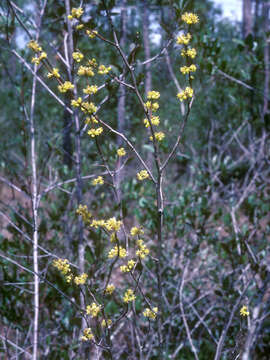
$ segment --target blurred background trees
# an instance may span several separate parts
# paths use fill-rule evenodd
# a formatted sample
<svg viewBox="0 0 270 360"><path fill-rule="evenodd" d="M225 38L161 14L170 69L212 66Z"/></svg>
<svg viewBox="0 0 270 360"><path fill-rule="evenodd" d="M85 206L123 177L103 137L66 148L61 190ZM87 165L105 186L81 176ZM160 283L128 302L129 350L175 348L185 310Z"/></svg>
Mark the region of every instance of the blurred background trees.
<svg viewBox="0 0 270 360"><path fill-rule="evenodd" d="M165 181L166 196L164 257L162 270L167 311L164 315L165 351L161 356L155 343L147 326L141 334L142 354L134 347L133 336L128 330L115 332L113 359L193 359L194 355L185 331L182 308L178 306L178 296L181 288L181 301L199 359L249 359L268 360L270 334L269 311L270 292L269 283L269 196L269 126L269 2L265 0L243 0L243 23L224 19L213 1L183 0L115 1L107 1L121 45L135 69L137 84L142 95L153 89L161 92L159 113L166 137L160 148L163 153L168 154L177 134L183 111L175 95L183 85L179 73L181 58L174 40L178 32L179 19L183 11L194 11L201 17L192 44L198 51L197 63L199 71L194 82L195 98L181 144L169 167ZM92 177L105 171L100 165L95 143L82 134L83 123L76 130L75 121L68 110L70 103L69 97L59 96L66 108L48 91L44 84L57 94L57 84L48 80L42 66L38 71L35 119L37 186L40 195L38 217L40 293L39 359L78 359L84 354L85 358L98 358L92 346L84 353L79 341L81 322L80 313L50 283L72 298L78 304L82 302L80 291L71 289L50 265L55 256L65 258L83 270L95 281L104 261L105 240L99 232L83 230L75 212L80 201L101 218L114 216L120 209L119 203L113 204L113 194L104 186L97 190L90 185ZM25 44L36 34L41 4L30 0L7 1L0 3L0 107L0 222L2 230L0 237L0 315L1 352L6 359L32 357L33 335L33 175L31 165L31 135L29 122L33 75L29 69L32 54ZM129 90L107 77L97 102L102 105L102 117L114 128L123 131L137 146L141 146L143 157L149 163L152 155L148 132L142 132L143 113ZM154 254L156 250L156 227L154 196L151 186L139 184L135 177L139 165L131 153L126 162L119 161L117 169L124 167L117 180L122 199L122 211L127 225L143 224ZM68 32L65 1L48 0L42 23L39 40L53 65L57 65L66 79L72 78L72 71L65 66ZM122 81L129 80L117 51L97 38L90 42L74 31L74 49L78 48L89 57L111 66L115 75L123 74ZM86 22L108 39L113 39L102 1L86 3ZM115 151L123 143L113 134L107 132L102 139L101 148L109 163L115 163ZM155 299L158 294L151 294L153 280L150 272L144 276L144 286ZM81 193L78 198L78 137L81 145L80 161ZM243 304L251 310L248 320L240 318L239 310ZM107 305L111 312L117 312L113 301ZM149 269L155 266L154 259L148 259ZM137 301L135 311L140 312L143 306ZM79 7L78 3L71 0L70 7Z"/></svg>

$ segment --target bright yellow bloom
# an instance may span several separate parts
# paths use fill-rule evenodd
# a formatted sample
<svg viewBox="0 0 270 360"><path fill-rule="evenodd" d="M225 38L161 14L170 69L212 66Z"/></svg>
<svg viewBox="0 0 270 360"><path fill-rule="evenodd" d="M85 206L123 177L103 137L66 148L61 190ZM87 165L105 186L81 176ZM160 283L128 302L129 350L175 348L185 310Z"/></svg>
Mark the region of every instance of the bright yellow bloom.
<svg viewBox="0 0 270 360"><path fill-rule="evenodd" d="M121 258L125 258L127 256L127 252L126 251L123 247L119 246L120 247L116 246L112 249L111 249L108 255L108 258L113 258L117 256L119 256Z"/></svg>
<svg viewBox="0 0 270 360"><path fill-rule="evenodd" d="M129 260L127 263L127 265L120 266L120 271L123 272L129 272L133 269L135 265L135 261L133 260Z"/></svg>
<svg viewBox="0 0 270 360"><path fill-rule="evenodd" d="M93 70L91 66L80 66L77 73L80 76L89 76L91 77L95 75Z"/></svg>
<svg viewBox="0 0 270 360"><path fill-rule="evenodd" d="M181 101L185 100L189 97L192 98L193 94L193 89L189 87L185 87L187 88L183 91L177 94L178 99Z"/></svg>
<svg viewBox="0 0 270 360"><path fill-rule="evenodd" d="M189 74L191 72L195 72L197 70L196 65L193 64L189 66L185 66L181 67L180 68L181 73L185 74Z"/></svg>
<svg viewBox="0 0 270 360"><path fill-rule="evenodd" d="M159 107L159 104L157 102L153 102L153 104L151 101L147 101L144 105L145 105L146 109L151 110L153 112L157 111Z"/></svg>
<svg viewBox="0 0 270 360"><path fill-rule="evenodd" d="M62 93L64 93L70 90L73 90L74 89L74 85L69 81L65 81L64 83L58 86L58 90Z"/></svg>
<svg viewBox="0 0 270 360"><path fill-rule="evenodd" d="M97 67L98 64L96 59L94 58L92 58L92 59L88 61L88 64L93 67Z"/></svg>
<svg viewBox="0 0 270 360"><path fill-rule="evenodd" d="M94 301L92 304L87 306L86 309L86 313L92 317L96 317L100 311L101 309L101 305L97 305Z"/></svg>
<svg viewBox="0 0 270 360"><path fill-rule="evenodd" d="M189 25L198 23L199 22L199 18L196 14L192 13L185 12L181 17L181 18L185 23L189 24Z"/></svg>
<svg viewBox="0 0 270 360"><path fill-rule="evenodd" d="M183 34L177 37L177 44L182 45L188 45L192 37L190 33L185 34L187 35Z"/></svg>
<svg viewBox="0 0 270 360"><path fill-rule="evenodd" d="M159 125L160 121L159 116L151 116L151 121L152 125L157 126ZM148 119L145 119L143 120L146 128L150 127L150 123L149 123Z"/></svg>
<svg viewBox="0 0 270 360"><path fill-rule="evenodd" d="M196 49L195 48L191 48L187 50L186 53L187 56L193 59L196 57L197 53Z"/></svg>
<svg viewBox="0 0 270 360"><path fill-rule="evenodd" d="M93 85L89 86L89 84L84 90L83 88L83 92L86 94L90 95L95 94L98 90L98 89L97 85Z"/></svg>
<svg viewBox="0 0 270 360"><path fill-rule="evenodd" d="M147 95L147 99L151 100L155 100L159 99L160 95L161 94L157 91L149 91Z"/></svg>
<svg viewBox="0 0 270 360"><path fill-rule="evenodd" d="M152 311L148 308L145 309L143 313L144 316L150 319L154 320L156 319L157 311L158 313L158 308L156 307L154 307Z"/></svg>
<svg viewBox="0 0 270 360"><path fill-rule="evenodd" d="M60 78L59 69L57 68L53 68L52 71L47 74L47 77L50 78L54 77L56 78Z"/></svg>
<svg viewBox="0 0 270 360"><path fill-rule="evenodd" d="M93 114L94 113L97 111L97 108L93 102L83 102L81 105L81 110L85 113Z"/></svg>
<svg viewBox="0 0 270 360"><path fill-rule="evenodd" d="M133 290L132 289L128 289L125 293L123 297L123 301L126 303L134 301L136 297Z"/></svg>
<svg viewBox="0 0 270 360"><path fill-rule="evenodd" d="M55 259L52 264L55 267L64 275L66 275L71 271L70 266L67 259Z"/></svg>
<svg viewBox="0 0 270 360"><path fill-rule="evenodd" d="M105 226L108 231L117 231L121 228L122 222L123 221L118 220L117 221L115 217L113 217L109 219L105 222Z"/></svg>
<svg viewBox="0 0 270 360"><path fill-rule="evenodd" d="M89 130L88 130L87 134L93 138L93 137L98 136L103 132L103 128L101 127L100 127L96 129L93 128Z"/></svg>
<svg viewBox="0 0 270 360"><path fill-rule="evenodd" d="M76 26L76 30L80 30L84 28L84 24L80 24Z"/></svg>
<svg viewBox="0 0 270 360"><path fill-rule="evenodd" d="M85 330L84 328L83 335L81 338L82 341L86 341L91 340L95 337L94 336L92 332L91 328L86 328Z"/></svg>
<svg viewBox="0 0 270 360"><path fill-rule="evenodd" d="M33 51L37 53L37 52L41 52L42 51L42 47L34 40L32 40L28 42L27 47L31 49Z"/></svg>
<svg viewBox="0 0 270 360"><path fill-rule="evenodd" d="M161 141L165 138L165 134L162 132L155 132L154 134L155 138L157 141ZM153 139L153 138L151 135L150 138L151 142Z"/></svg>
<svg viewBox="0 0 270 360"><path fill-rule="evenodd" d="M84 205L84 206L80 204L77 210L76 209L76 214L80 215L81 217L82 215L83 222L87 224L88 223L89 223L92 216L91 212L88 210L87 205Z"/></svg>
<svg viewBox="0 0 270 360"><path fill-rule="evenodd" d="M81 62L84 57L84 56L81 52L77 51L78 52L73 52L72 56L75 61L77 62Z"/></svg>
<svg viewBox="0 0 270 360"><path fill-rule="evenodd" d="M78 285L84 285L86 282L88 275L85 273L84 273L80 275L75 277L74 280L75 284Z"/></svg>
<svg viewBox="0 0 270 360"><path fill-rule="evenodd" d="M110 327L108 326L112 325L112 320L111 319L107 319L107 322L104 318L101 323L101 326L104 327Z"/></svg>
<svg viewBox="0 0 270 360"><path fill-rule="evenodd" d="M71 99L71 106L76 107L80 107L82 103L82 99L80 96L77 100L73 99L72 101Z"/></svg>
<svg viewBox="0 0 270 360"><path fill-rule="evenodd" d="M138 173L137 174L137 179L141 181L145 179L149 178L149 175L147 171L146 170L142 170Z"/></svg>
<svg viewBox="0 0 270 360"><path fill-rule="evenodd" d="M145 233L144 232L141 228L136 227L132 227L130 231L131 236L141 235Z"/></svg>
<svg viewBox="0 0 270 360"><path fill-rule="evenodd" d="M97 229L97 228L101 227L105 227L105 220L96 220L94 219L90 225L90 227L93 227Z"/></svg>
<svg viewBox="0 0 270 360"><path fill-rule="evenodd" d="M91 122L91 124L98 123L97 119L93 116L89 116L91 117L86 117L85 122L86 125L89 125Z"/></svg>
<svg viewBox="0 0 270 360"><path fill-rule="evenodd" d="M47 53L43 51L43 53L42 51L39 57L33 57L31 61L33 63L36 65L39 65L42 60L46 58L47 58Z"/></svg>
<svg viewBox="0 0 270 360"><path fill-rule="evenodd" d="M93 39L91 38L95 38L98 33L98 31L96 30L86 30L86 34L90 37L89 38Z"/></svg>
<svg viewBox="0 0 270 360"><path fill-rule="evenodd" d="M249 316L250 312L248 311L248 307L246 306L242 306L242 308L240 310L240 315L244 317L247 316Z"/></svg>
<svg viewBox="0 0 270 360"><path fill-rule="evenodd" d="M68 16L68 19L71 20L74 18L78 19L83 15L84 11L81 7L77 8L72 8L71 13L72 14Z"/></svg>
<svg viewBox="0 0 270 360"><path fill-rule="evenodd" d="M111 66L107 67L104 65L100 65L98 68L98 73L102 75L107 74L108 74L111 69Z"/></svg>
<svg viewBox="0 0 270 360"><path fill-rule="evenodd" d="M117 155L120 157L122 157L126 155L126 152L124 148L122 147L117 150Z"/></svg>
<svg viewBox="0 0 270 360"><path fill-rule="evenodd" d="M109 284L109 286L108 284L105 290L105 293L109 295L111 295L114 291L115 290L115 286L113 284Z"/></svg>
<svg viewBox="0 0 270 360"><path fill-rule="evenodd" d="M104 180L102 176L98 176L98 177L92 180L92 185L94 186L99 184L102 185L104 184Z"/></svg>
<svg viewBox="0 0 270 360"><path fill-rule="evenodd" d="M137 243L139 250L136 251L136 255L140 258L143 259L149 254L149 250L144 243L142 239L139 239L137 242Z"/></svg>

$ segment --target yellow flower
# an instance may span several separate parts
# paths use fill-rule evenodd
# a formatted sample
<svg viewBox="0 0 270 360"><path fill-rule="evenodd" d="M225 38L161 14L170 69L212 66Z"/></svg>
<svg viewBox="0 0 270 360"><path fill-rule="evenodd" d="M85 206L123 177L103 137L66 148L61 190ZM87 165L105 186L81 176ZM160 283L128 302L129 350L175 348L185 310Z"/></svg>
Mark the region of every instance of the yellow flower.
<svg viewBox="0 0 270 360"><path fill-rule="evenodd" d="M58 90L62 93L64 93L70 90L73 90L74 89L74 85L69 81L65 81L64 83L58 86Z"/></svg>
<svg viewBox="0 0 270 360"><path fill-rule="evenodd" d="M126 303L134 301L136 297L133 290L132 289L128 289L125 293L123 297L123 301Z"/></svg>
<svg viewBox="0 0 270 360"><path fill-rule="evenodd" d="M83 88L83 92L86 94L90 95L95 94L98 90L98 89L97 85L93 85L89 86L89 84L84 90Z"/></svg>
<svg viewBox="0 0 270 360"><path fill-rule="evenodd" d="M122 147L117 150L117 155L120 157L122 157L126 155L126 152L124 148Z"/></svg>
<svg viewBox="0 0 270 360"><path fill-rule="evenodd" d="M101 305L97 305L94 301L92 304L87 306L86 309L86 313L92 317L96 317L100 311L101 309Z"/></svg>
<svg viewBox="0 0 270 360"><path fill-rule="evenodd" d="M47 74L47 77L50 78L54 77L56 78L60 78L59 69L57 68L53 68L52 71Z"/></svg>
<svg viewBox="0 0 270 360"><path fill-rule="evenodd" d="M66 275L71 272L70 265L67 259L55 259L52 264L55 267L64 275Z"/></svg>
<svg viewBox="0 0 270 360"><path fill-rule="evenodd" d="M185 12L181 17L181 18L185 23L189 24L189 25L198 23L199 22L199 18L196 14L192 13Z"/></svg>
<svg viewBox="0 0 270 360"><path fill-rule="evenodd" d="M112 320L111 319L107 319L107 322L104 318L101 323L101 326L104 327L110 327L111 324L112 326Z"/></svg>
<svg viewBox="0 0 270 360"><path fill-rule="evenodd" d="M73 52L72 56L75 61L77 62L81 62L84 57L84 56L81 52L77 51L78 52Z"/></svg>
<svg viewBox="0 0 270 360"><path fill-rule="evenodd" d="M102 176L98 176L98 177L92 180L92 185L94 186L99 184L102 185L104 184L104 180Z"/></svg>
<svg viewBox="0 0 270 360"><path fill-rule="evenodd" d="M187 35L183 34L177 37L177 44L182 45L188 45L192 37L190 33L185 34Z"/></svg>
<svg viewBox="0 0 270 360"><path fill-rule="evenodd" d="M193 64L189 66L185 66L181 67L180 68L181 73L185 74L189 74L191 72L195 72L197 70L196 65Z"/></svg>
<svg viewBox="0 0 270 360"><path fill-rule="evenodd" d="M138 173L137 174L137 179L141 181L145 179L149 178L149 175L147 171L146 170L142 170Z"/></svg>
<svg viewBox="0 0 270 360"><path fill-rule="evenodd" d="M153 104L151 101L147 101L144 105L145 105L146 109L151 110L153 112L157 111L159 107L159 104L157 102L153 102Z"/></svg>
<svg viewBox="0 0 270 360"><path fill-rule="evenodd" d="M80 76L91 76L91 77L95 75L93 70L91 66L80 66L77 73Z"/></svg>
<svg viewBox="0 0 270 360"><path fill-rule="evenodd" d="M111 66L107 67L104 65L100 65L98 68L98 73L102 75L107 74L108 74L111 69Z"/></svg>
<svg viewBox="0 0 270 360"><path fill-rule="evenodd" d="M131 236L135 236L137 235L144 234L144 231L140 228L136 227L132 227L130 231Z"/></svg>
<svg viewBox="0 0 270 360"><path fill-rule="evenodd" d="M191 58L194 59L196 57L197 53L196 49L194 48L190 48L186 51L186 55Z"/></svg>
<svg viewBox="0 0 270 360"><path fill-rule="evenodd" d="M90 37L89 38L93 39L91 38L95 38L98 33L98 31L96 30L86 30L86 34Z"/></svg>
<svg viewBox="0 0 270 360"><path fill-rule="evenodd" d="M98 123L97 119L93 116L89 116L91 117L86 117L85 122L86 125L89 125L90 123L95 124L93 123Z"/></svg>
<svg viewBox="0 0 270 360"><path fill-rule="evenodd" d="M151 100L155 100L159 99L160 95L161 94L157 91L149 91L147 95L147 99Z"/></svg>
<svg viewBox="0 0 270 360"><path fill-rule="evenodd" d="M81 110L85 113L93 114L94 113L97 111L97 108L93 102L83 102L81 105Z"/></svg>
<svg viewBox="0 0 270 360"><path fill-rule="evenodd" d="M87 134L92 137L98 136L103 132L103 128L101 127L100 127L96 129L93 128L89 130L88 130Z"/></svg>
<svg viewBox="0 0 270 360"><path fill-rule="evenodd" d="M109 295L111 295L114 291L115 290L115 286L113 284L109 284L109 286L108 284L105 290L105 293Z"/></svg>
<svg viewBox="0 0 270 360"><path fill-rule="evenodd" d="M156 319L157 311L158 313L158 308L156 307L154 307L152 311L148 308L147 307L143 313L144 316L150 319L154 320Z"/></svg>
<svg viewBox="0 0 270 360"><path fill-rule="evenodd" d="M71 13L72 14L68 16L68 19L71 20L74 18L75 18L79 19L83 14L84 12L82 8L80 7L78 8L72 8Z"/></svg>
<svg viewBox="0 0 270 360"><path fill-rule="evenodd" d="M105 226L108 231L114 230L112 231L118 231L120 228L122 224L122 221L119 220L119 221L114 217L113 217L109 219L105 222Z"/></svg>
<svg viewBox="0 0 270 360"><path fill-rule="evenodd" d="M151 121L152 125L157 126L159 125L160 121L159 116L151 116ZM145 119L143 120L146 128L150 127L150 123L149 123L148 119Z"/></svg>
<svg viewBox="0 0 270 360"><path fill-rule="evenodd" d="M83 335L81 338L82 341L86 341L91 340L95 337L94 336L92 332L91 328L86 328L85 330L84 328Z"/></svg>
<svg viewBox="0 0 270 360"><path fill-rule="evenodd" d="M45 52L41 52L40 56L38 57L33 57L31 61L33 63L37 65L39 65L39 64L43 59L47 58L47 53Z"/></svg>
<svg viewBox="0 0 270 360"><path fill-rule="evenodd" d="M165 138L165 134L162 132L155 132L154 134L155 138L157 141L161 141ZM151 135L150 138L151 142L153 139L153 138Z"/></svg>
<svg viewBox="0 0 270 360"><path fill-rule="evenodd" d="M73 99L72 101L71 99L71 106L76 107L77 107L81 106L82 102L82 98L80 96L77 100Z"/></svg>
<svg viewBox="0 0 270 360"><path fill-rule="evenodd" d="M185 87L187 88L183 91L177 94L178 99L181 101L185 100L189 97L192 98L193 94L193 89L189 87Z"/></svg>
<svg viewBox="0 0 270 360"><path fill-rule="evenodd" d="M121 258L125 258L127 256L127 252L126 251L123 247L119 246L120 247L116 246L112 249L111 249L108 255L108 258L113 258L117 256L119 256Z"/></svg>
<svg viewBox="0 0 270 360"><path fill-rule="evenodd" d="M137 242L137 243L139 250L136 251L136 255L140 258L143 259L149 254L149 250L144 243L142 239L139 239Z"/></svg>
<svg viewBox="0 0 270 360"><path fill-rule="evenodd" d="M240 310L240 315L244 317L247 316L249 316L250 312L248 311L248 307L246 306L242 306L242 308Z"/></svg>
<svg viewBox="0 0 270 360"><path fill-rule="evenodd" d="M87 205L84 205L84 206L80 204L77 210L76 209L76 214L80 215L81 217L82 215L83 222L87 224L88 223L89 223L92 216L91 212L88 210Z"/></svg>
<svg viewBox="0 0 270 360"><path fill-rule="evenodd" d="M105 220L96 220L94 219L90 225L90 227L95 227L96 229L100 227L105 227Z"/></svg>
<svg viewBox="0 0 270 360"><path fill-rule="evenodd" d="M78 285L84 285L87 279L88 275L85 273L84 273L80 275L75 277L74 280L75 284Z"/></svg>
<svg viewBox="0 0 270 360"><path fill-rule="evenodd" d="M76 26L76 30L80 30L84 28L84 24L80 24Z"/></svg>
<svg viewBox="0 0 270 360"><path fill-rule="evenodd" d="M133 269L135 265L135 261L133 260L129 260L127 263L127 265L120 266L120 271L123 272L129 272Z"/></svg>
<svg viewBox="0 0 270 360"><path fill-rule="evenodd" d="M37 52L41 52L42 51L42 47L34 40L32 40L28 42L27 47L31 49L33 51L37 53Z"/></svg>

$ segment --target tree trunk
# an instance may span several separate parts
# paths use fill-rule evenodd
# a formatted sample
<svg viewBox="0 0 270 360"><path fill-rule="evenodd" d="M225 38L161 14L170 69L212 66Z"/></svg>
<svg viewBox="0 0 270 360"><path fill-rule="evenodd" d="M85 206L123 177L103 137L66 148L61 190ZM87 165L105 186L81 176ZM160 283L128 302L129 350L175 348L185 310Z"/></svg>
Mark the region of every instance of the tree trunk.
<svg viewBox="0 0 270 360"><path fill-rule="evenodd" d="M245 38L250 34L252 33L252 0L243 0L243 4L242 2L243 8L243 37Z"/></svg>

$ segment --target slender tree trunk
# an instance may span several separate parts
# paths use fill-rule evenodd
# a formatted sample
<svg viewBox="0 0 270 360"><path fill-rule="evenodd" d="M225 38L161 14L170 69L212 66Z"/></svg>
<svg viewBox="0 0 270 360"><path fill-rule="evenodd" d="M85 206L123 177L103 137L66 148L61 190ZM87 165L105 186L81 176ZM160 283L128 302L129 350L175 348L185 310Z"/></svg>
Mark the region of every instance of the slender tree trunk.
<svg viewBox="0 0 270 360"><path fill-rule="evenodd" d="M243 26L243 37L245 38L250 34L252 33L252 0L243 0L242 6L243 10L243 22L242 20Z"/></svg>
<svg viewBox="0 0 270 360"><path fill-rule="evenodd" d="M65 109L64 108L63 119L63 151L64 153L63 158L63 162L65 166L66 164L70 170L72 167L72 141L71 137L72 119L71 114ZM66 96L65 102L68 107L70 105L69 96Z"/></svg>
<svg viewBox="0 0 270 360"><path fill-rule="evenodd" d="M263 8L263 12L264 20L263 24L264 30L264 93L263 112L263 116L268 113L268 108L269 88L269 43L268 36L266 35L269 30L269 9L270 3L269 5L268 1L264 1Z"/></svg>

